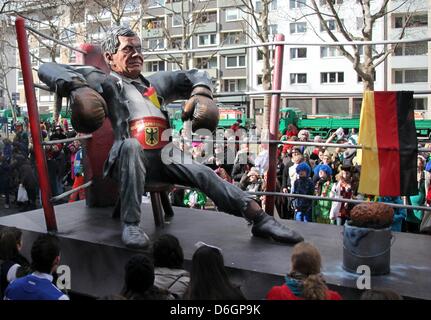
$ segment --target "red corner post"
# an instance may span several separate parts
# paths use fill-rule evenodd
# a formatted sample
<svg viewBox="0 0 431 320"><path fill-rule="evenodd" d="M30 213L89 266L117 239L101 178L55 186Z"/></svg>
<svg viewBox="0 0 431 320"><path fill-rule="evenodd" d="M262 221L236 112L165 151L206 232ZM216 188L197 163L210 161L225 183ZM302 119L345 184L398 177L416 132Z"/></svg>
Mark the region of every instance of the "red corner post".
<svg viewBox="0 0 431 320"><path fill-rule="evenodd" d="M270 120L269 140L278 140L279 122L280 98L280 94L274 94L273 92L271 101ZM281 90L282 78L284 45L276 45L275 47L274 66L272 86L272 90ZM277 144L269 144L269 165L267 177L267 192L275 192L276 186L277 146ZM273 215L275 202L275 196L266 196L266 203L265 210L268 215ZM284 34L277 34L274 41L284 41L285 39Z"/></svg>
<svg viewBox="0 0 431 320"><path fill-rule="evenodd" d="M44 210L45 219L48 232L57 232L57 227L54 209L51 201L50 200L52 195L48 172L46 159L44 151L42 147L41 140L40 121L34 88L34 84L30 59L27 35L25 28L25 21L22 17L17 17L15 24L16 25L17 39L23 77L24 86L29 118L32 139L35 157L36 167L39 179L41 194L42 205Z"/></svg>

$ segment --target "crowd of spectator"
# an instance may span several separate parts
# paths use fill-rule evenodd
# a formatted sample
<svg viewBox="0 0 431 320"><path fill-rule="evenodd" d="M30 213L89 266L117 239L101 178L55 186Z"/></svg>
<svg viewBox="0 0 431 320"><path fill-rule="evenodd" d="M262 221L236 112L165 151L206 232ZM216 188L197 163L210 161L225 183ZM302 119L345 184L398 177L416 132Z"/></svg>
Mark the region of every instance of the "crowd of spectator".
<svg viewBox="0 0 431 320"><path fill-rule="evenodd" d="M185 270L183 265L184 259L182 246L176 236L165 234L156 240L150 252L132 255L125 265L123 277L123 289L119 292L109 293L98 298L102 300L248 300L240 285L231 280L229 273L225 266L222 249L202 242L196 244L197 248L192 257L190 271ZM56 236L48 234L40 234L31 246L31 263L20 252L23 246L21 231L13 227L4 227L0 232L0 296L5 300L69 300L70 292L64 292L57 287L57 269L61 262L61 249L59 240ZM342 296L337 292L329 289L321 272L322 260L318 249L310 243L303 242L294 246L291 257L291 270L287 271L283 283L274 283L273 287L267 288L267 294L261 299L274 300L342 300ZM398 300L403 298L395 292L384 289L363 291L361 299L372 300Z"/></svg>
<svg viewBox="0 0 431 320"><path fill-rule="evenodd" d="M325 197L330 199L312 200L301 197L276 197L276 211L281 218L300 221L342 225L347 221L354 204L347 202L331 201L331 198L375 201L423 206L428 206L431 202L431 157L429 151L418 154L418 172L417 177L419 194L408 197L383 197L360 194L358 190L361 167L357 157L357 148L325 147L279 143L277 151L277 172L276 191L284 193ZM254 129L242 127L240 119L230 130L225 130L224 135L218 138L214 145L204 140L190 143L183 143L179 146L190 153L194 159L209 166L223 179L238 186L243 190L254 193L267 191L266 183L269 160L267 145L254 143L257 138ZM310 131L299 130L293 125L289 125L286 131L278 137L280 141L312 141L320 143L333 143L343 145L356 145L358 138L357 132L354 128L348 132L340 128L324 139L320 136L311 137ZM397 231L417 232L431 233L429 213L421 210L396 209L392 230ZM175 190L171 198L174 204L203 209L212 207L211 200L198 190L189 189L185 190ZM265 209L266 196L254 195L255 200ZM226 143L218 143L221 138ZM235 157L228 158L234 153ZM241 143L231 144L235 141Z"/></svg>
<svg viewBox="0 0 431 320"><path fill-rule="evenodd" d="M40 206L40 193L35 164L32 141L28 122L16 122L13 127L13 132L7 137L0 136L0 194L4 199L4 209L15 207L21 211L33 210ZM53 196L59 195L72 186L76 187L84 183L81 142L78 140L66 143L58 143L44 146L50 183ZM65 119L57 123L41 122L40 127L43 141L52 141L75 137L76 133L69 125ZM69 200L73 201L85 198L85 190L73 193Z"/></svg>

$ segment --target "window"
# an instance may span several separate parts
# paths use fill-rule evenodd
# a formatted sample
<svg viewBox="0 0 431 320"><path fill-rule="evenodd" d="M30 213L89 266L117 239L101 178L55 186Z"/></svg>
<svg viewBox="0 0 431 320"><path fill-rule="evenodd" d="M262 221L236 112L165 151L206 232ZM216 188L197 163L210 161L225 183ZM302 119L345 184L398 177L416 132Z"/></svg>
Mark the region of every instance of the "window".
<svg viewBox="0 0 431 320"><path fill-rule="evenodd" d="M258 61L263 60L263 51L258 49L257 52L257 59ZM272 59L274 57L275 53L275 49L272 49L268 52L270 52L270 59Z"/></svg>
<svg viewBox="0 0 431 320"><path fill-rule="evenodd" d="M237 8L228 8L230 9L226 9L225 16L226 21L232 21L241 20L243 17L242 12Z"/></svg>
<svg viewBox="0 0 431 320"><path fill-rule="evenodd" d="M202 12L198 14L194 16L194 18L198 24L210 23L217 22L217 12Z"/></svg>
<svg viewBox="0 0 431 320"><path fill-rule="evenodd" d="M307 56L307 48L291 48L290 51L290 57L291 59L306 58Z"/></svg>
<svg viewBox="0 0 431 320"><path fill-rule="evenodd" d="M23 83L23 75L21 70L18 70L17 73L17 79L18 85L22 85Z"/></svg>
<svg viewBox="0 0 431 320"><path fill-rule="evenodd" d="M290 10L291 9L305 7L306 5L306 0L290 0L289 3Z"/></svg>
<svg viewBox="0 0 431 320"><path fill-rule="evenodd" d="M414 110L427 110L427 98L425 97L421 98L414 98L413 100L414 106Z"/></svg>
<svg viewBox="0 0 431 320"><path fill-rule="evenodd" d="M290 84L306 84L307 82L307 74L305 73L291 73L290 76Z"/></svg>
<svg viewBox="0 0 431 320"><path fill-rule="evenodd" d="M216 34L200 34L198 38L198 46L205 46L216 45L217 43L217 41Z"/></svg>
<svg viewBox="0 0 431 320"><path fill-rule="evenodd" d="M423 55L427 55L428 51L428 43L426 42L419 42L417 43L410 43L398 44L396 48L395 47L394 55L397 56L408 56Z"/></svg>
<svg viewBox="0 0 431 320"><path fill-rule="evenodd" d="M246 64L245 55L242 55L238 56L227 56L226 59L226 68L238 68L245 67Z"/></svg>
<svg viewBox="0 0 431 320"><path fill-rule="evenodd" d="M169 48L174 49L181 49L181 42L182 42L181 38L172 38L171 40L170 38Z"/></svg>
<svg viewBox="0 0 431 320"><path fill-rule="evenodd" d="M270 10L274 11L278 9L278 1L276 0L272 0L270 4Z"/></svg>
<svg viewBox="0 0 431 320"><path fill-rule="evenodd" d="M257 12L261 12L262 10L262 2L258 0L256 0L255 5L255 11Z"/></svg>
<svg viewBox="0 0 431 320"><path fill-rule="evenodd" d="M183 22L183 20L181 14L174 14L172 17L172 27L175 27L182 26Z"/></svg>
<svg viewBox="0 0 431 320"><path fill-rule="evenodd" d="M257 85L262 85L263 83L263 75L257 75Z"/></svg>
<svg viewBox="0 0 431 320"><path fill-rule="evenodd" d="M334 31L338 30L337 21L334 19L330 19L332 20L327 20L325 21L326 25L330 31ZM324 24L321 23L320 27L320 31L322 32L326 31ZM343 23L343 19L340 19L341 23Z"/></svg>
<svg viewBox="0 0 431 320"><path fill-rule="evenodd" d="M394 70L394 83L398 84L399 83L410 83L423 82L427 82L428 80L428 70L426 69L405 69L403 70Z"/></svg>
<svg viewBox="0 0 431 320"><path fill-rule="evenodd" d="M428 24L428 15L425 13L422 14L408 15L395 16L393 22L393 27L396 28L402 28L407 27L405 28L418 27L426 27Z"/></svg>
<svg viewBox="0 0 431 320"><path fill-rule="evenodd" d="M344 73L342 72L322 72L321 75L321 82L322 84L329 83L343 83L344 81Z"/></svg>
<svg viewBox="0 0 431 320"><path fill-rule="evenodd" d="M226 33L222 34L223 39L222 42L223 45L228 45L245 44L246 42L246 38L244 33L242 32L228 32L230 33Z"/></svg>
<svg viewBox="0 0 431 320"><path fill-rule="evenodd" d="M278 29L278 25L276 24L271 24L269 25L268 26L268 30L270 35L274 35L277 34Z"/></svg>
<svg viewBox="0 0 431 320"><path fill-rule="evenodd" d="M154 50L163 49L164 47L164 39L162 38L153 38L148 40L148 49L150 50Z"/></svg>
<svg viewBox="0 0 431 320"><path fill-rule="evenodd" d="M147 71L150 72L164 71L165 69L165 62L163 61L152 61L147 63Z"/></svg>
<svg viewBox="0 0 431 320"><path fill-rule="evenodd" d="M148 0L148 7L156 7L163 6L165 4L165 0Z"/></svg>
<svg viewBox="0 0 431 320"><path fill-rule="evenodd" d="M332 2L332 4L342 4L343 2L343 0L331 0ZM327 5L327 1L329 0L320 0L320 5Z"/></svg>
<svg viewBox="0 0 431 320"><path fill-rule="evenodd" d="M307 23L305 22L298 22L296 23L290 23L290 32L291 34L298 33L305 33L307 30Z"/></svg>
<svg viewBox="0 0 431 320"><path fill-rule="evenodd" d="M320 47L320 54L321 58L334 57L340 56L342 55L338 48L334 47L328 47L324 46L326 47Z"/></svg>
<svg viewBox="0 0 431 320"><path fill-rule="evenodd" d="M196 58L196 68L201 69L207 69L216 68L218 67L217 58L215 57L210 58L208 57L203 57L201 58Z"/></svg>
<svg viewBox="0 0 431 320"><path fill-rule="evenodd" d="M246 91L246 79L227 79L229 80L224 80L223 84L224 86L224 92L231 92L242 91Z"/></svg>

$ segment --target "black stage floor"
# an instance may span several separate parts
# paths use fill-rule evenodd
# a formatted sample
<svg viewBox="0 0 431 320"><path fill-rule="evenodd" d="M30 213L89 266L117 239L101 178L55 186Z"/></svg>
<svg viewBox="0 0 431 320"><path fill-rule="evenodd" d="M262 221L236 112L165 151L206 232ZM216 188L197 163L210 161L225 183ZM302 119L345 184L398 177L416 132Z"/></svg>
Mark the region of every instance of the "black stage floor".
<svg viewBox="0 0 431 320"><path fill-rule="evenodd" d="M213 211L206 211L184 208L174 208L175 216L172 222L163 228L155 228L150 205L143 204L143 227L152 240L164 233L170 233L179 238L184 250L186 270L190 268L190 260L196 248L195 244L200 241L220 247L231 276L236 283L240 284L248 299L263 299L266 293L272 286L283 283L283 277L290 268L290 258L292 247L251 236L251 229L244 219ZM112 208L86 208L84 201L55 207L62 248L62 263L71 267L71 283L73 291L94 296L100 296L117 293L121 290L124 274L124 266L129 257L138 251L127 249L122 245L120 221L111 219ZM391 250L391 274L384 276L372 277L371 284L372 288L385 288L394 290L405 297L420 299L431 299L431 236L402 233L394 233L395 241ZM308 242L312 243L321 251L324 276L329 286L339 291L346 298L357 298L360 293L356 286L358 276L342 270L342 227L282 220L286 224L300 232ZM0 225L14 226L25 230L24 254L29 256L30 242L41 232L46 232L42 209L0 218Z"/></svg>

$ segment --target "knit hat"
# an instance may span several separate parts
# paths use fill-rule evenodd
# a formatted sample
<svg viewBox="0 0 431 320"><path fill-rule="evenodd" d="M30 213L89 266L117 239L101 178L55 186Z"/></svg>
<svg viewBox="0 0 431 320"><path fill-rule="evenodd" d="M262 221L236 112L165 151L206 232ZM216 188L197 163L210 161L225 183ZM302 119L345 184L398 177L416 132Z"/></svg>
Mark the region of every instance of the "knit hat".
<svg viewBox="0 0 431 320"><path fill-rule="evenodd" d="M307 130L304 129L300 130L298 134L298 138L305 138L309 139L307 138L311 135L310 134L308 130Z"/></svg>
<svg viewBox="0 0 431 320"><path fill-rule="evenodd" d="M319 171L324 171L328 176L331 175L332 175L332 171L331 167L325 164L322 164L321 166L320 164Z"/></svg>
<svg viewBox="0 0 431 320"><path fill-rule="evenodd" d="M309 165L305 162L303 162L299 164L298 165L296 168L296 173L298 173L298 175L301 171L305 171L307 174L307 176L309 176L311 171L311 169Z"/></svg>

